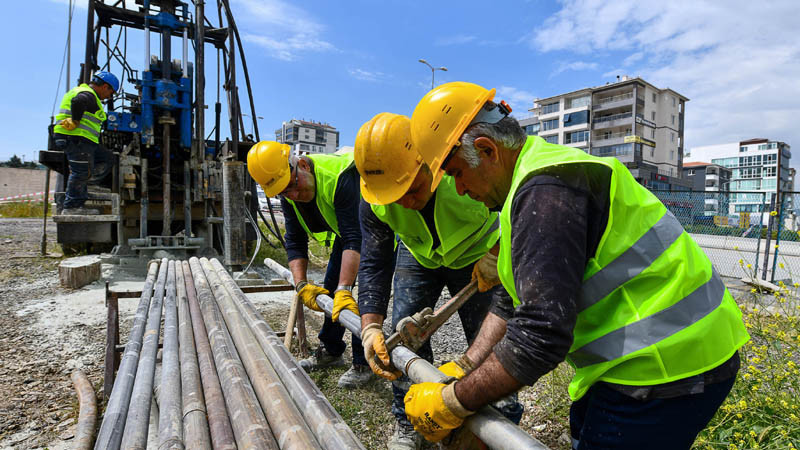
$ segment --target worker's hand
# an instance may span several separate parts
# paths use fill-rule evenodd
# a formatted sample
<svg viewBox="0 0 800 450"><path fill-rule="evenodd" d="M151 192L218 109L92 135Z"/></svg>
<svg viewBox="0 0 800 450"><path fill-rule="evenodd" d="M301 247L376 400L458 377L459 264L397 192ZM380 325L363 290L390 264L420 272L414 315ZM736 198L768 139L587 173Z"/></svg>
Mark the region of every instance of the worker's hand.
<svg viewBox="0 0 800 450"><path fill-rule="evenodd" d="M333 322L338 322L340 312L345 309L350 311L360 317L360 314L355 300L352 295L351 291L344 289L335 292L331 318Z"/></svg>
<svg viewBox="0 0 800 450"><path fill-rule="evenodd" d="M461 426L463 420L475 412L465 409L455 395L454 388L456 381L447 385L439 383L426 382L412 385L404 398L406 415L416 431L423 435L427 441L437 442L446 437L452 430Z"/></svg>
<svg viewBox="0 0 800 450"><path fill-rule="evenodd" d="M69 131L71 131L78 127L78 122L73 121L72 118L66 118L62 120L61 120L59 124L64 128Z"/></svg>
<svg viewBox="0 0 800 450"><path fill-rule="evenodd" d="M445 374L456 379L461 379L475 369L475 365L466 354L462 354L460 357L441 366L438 369Z"/></svg>
<svg viewBox="0 0 800 450"><path fill-rule="evenodd" d="M491 253L487 252L482 258L475 263L472 273L472 280L477 279L479 292L485 292L496 286L500 283L497 266L498 257Z"/></svg>
<svg viewBox="0 0 800 450"><path fill-rule="evenodd" d="M329 294L328 290L307 282L303 283L297 293L305 306L311 309L319 312L323 311L316 302L316 296L323 294Z"/></svg>
<svg viewBox="0 0 800 450"><path fill-rule="evenodd" d="M362 330L361 336L365 358L373 372L377 375L388 380L392 381L398 378L402 373L392 367L388 350L385 345L385 339L383 334L382 327L379 323L371 323ZM380 362L380 364L374 360L377 358Z"/></svg>

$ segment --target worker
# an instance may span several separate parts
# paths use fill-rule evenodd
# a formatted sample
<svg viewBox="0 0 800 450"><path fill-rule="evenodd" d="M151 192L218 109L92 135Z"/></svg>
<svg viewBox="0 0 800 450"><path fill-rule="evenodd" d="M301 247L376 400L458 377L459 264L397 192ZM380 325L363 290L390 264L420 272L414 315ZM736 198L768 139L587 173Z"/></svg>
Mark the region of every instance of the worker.
<svg viewBox="0 0 800 450"><path fill-rule="evenodd" d="M113 154L98 144L101 128L107 116L103 108L103 101L111 97L119 88L119 80L110 72L101 71L96 73L88 84L81 84L68 91L62 99L56 118L57 122L53 130L55 148L65 153L70 171L61 212L62 215L99 215L99 210L83 207L88 197L88 183L98 184L109 174L113 166Z"/></svg>
<svg viewBox="0 0 800 450"><path fill-rule="evenodd" d="M395 331L398 321L427 307L434 308L446 285L452 296L467 285L472 278L477 278L480 292L475 294L458 311L467 342L471 343L490 307L491 289L499 284L496 268L496 258L499 224L497 213L491 213L482 203L458 195L452 178L446 176L435 192L431 193L432 174L411 144L410 119L406 116L382 112L364 124L357 134L354 155L356 166L361 176L362 200L359 211L363 239L362 243L358 301L361 318L365 358L376 374L392 381L393 399L392 410L397 422L388 449L395 450L420 448L422 439L405 416L403 399L411 382L391 366L382 328L387 312L393 273L394 289L391 329ZM465 354L442 366L450 375L462 377L474 365ZM503 412L518 422L522 414L522 407L516 401L506 403ZM420 356L433 363L432 345L428 342L417 351ZM373 357L377 353L383 364L376 364ZM399 238L395 263L395 235Z"/></svg>
<svg viewBox="0 0 800 450"><path fill-rule="evenodd" d="M320 345L309 358L300 361L301 367L308 372L313 370L344 365L343 354L347 346L343 339L345 329L338 321L340 312L346 309L358 315L357 304L352 294L359 265L361 234L358 218L359 193L358 173L354 166L352 153L337 155L318 154L302 156L290 155L292 149L289 145L271 141L261 141L254 145L248 153L248 170L269 198L279 195L285 223L285 238L288 261L298 296L307 308L322 312L316 301L317 295L333 293L334 303L331 317L325 316L323 325L318 335ZM331 253L322 287L310 283L307 278L309 235L321 242L333 241ZM354 334L351 341L353 360L351 367L338 380L339 387L352 388L366 384L373 376L364 358L360 338Z"/></svg>
<svg viewBox="0 0 800 450"><path fill-rule="evenodd" d="M479 367L451 384L423 383L412 385L405 398L406 414L427 440L438 441L487 402L535 382L565 359L576 369L568 389L571 398L570 423L573 448L689 448L730 391L740 364L738 349L749 339L738 307L706 255L660 201L636 181L625 166L615 158L593 157L580 149L551 144L540 137L527 137L505 103L493 103L494 91L466 82L451 82L433 89L418 102L412 117L412 141L434 174L432 188L436 188L445 172L454 178L459 193L484 203L491 210L500 211L501 230L498 274L507 294L496 300L514 304L505 321L485 320L476 342L489 335L494 342L471 359Z"/></svg>

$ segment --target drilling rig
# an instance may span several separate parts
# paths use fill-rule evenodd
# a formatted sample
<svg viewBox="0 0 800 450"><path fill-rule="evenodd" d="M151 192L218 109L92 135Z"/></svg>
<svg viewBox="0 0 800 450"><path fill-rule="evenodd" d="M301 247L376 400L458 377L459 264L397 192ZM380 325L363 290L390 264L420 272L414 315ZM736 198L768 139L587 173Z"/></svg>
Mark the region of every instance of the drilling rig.
<svg viewBox="0 0 800 450"><path fill-rule="evenodd" d="M248 242L256 239L254 218L258 204L255 187L244 166L247 152L258 138L258 126L243 48L228 0L186 2L178 0L89 0L85 54L78 83L87 83L98 69L116 72L122 82L120 88L106 104L108 117L101 135L101 145L114 153L116 165L99 190L90 188L88 204L100 208L100 215L54 215L58 242L66 246L77 244L102 244L113 247L112 260L123 266L143 267L147 260L160 257L219 256L230 269L246 264ZM65 155L52 147L40 153L40 162L60 174L56 189L56 203L63 197L69 170ZM206 136L206 49L213 49L211 70L216 69L216 100L213 104L213 130ZM254 135L245 135L236 78L237 73L244 74ZM223 104L227 107L228 138L220 139ZM215 2L215 17L206 15L205 6ZM128 53L128 47L144 47L140 54Z"/></svg>

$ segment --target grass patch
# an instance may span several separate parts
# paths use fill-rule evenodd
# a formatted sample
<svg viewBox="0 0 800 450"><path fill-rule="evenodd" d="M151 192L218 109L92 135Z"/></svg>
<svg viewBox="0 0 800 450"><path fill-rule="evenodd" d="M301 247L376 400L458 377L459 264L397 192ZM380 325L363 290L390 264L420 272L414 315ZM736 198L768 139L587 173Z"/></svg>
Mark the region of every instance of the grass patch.
<svg viewBox="0 0 800 450"><path fill-rule="evenodd" d="M38 201L40 202L13 202L0 204L0 217L7 218L19 218L42 217L44 206L44 202ZM48 208L48 216L52 216L53 208L52 206Z"/></svg>
<svg viewBox="0 0 800 450"><path fill-rule="evenodd" d="M281 245L279 241L269 232L263 223L258 224L264 234L269 238L269 244L263 241L255 260L259 263L263 262L264 258L270 258L284 266L288 267L288 259L286 251ZM322 268L327 267L327 263L331 253L330 248L319 242L309 237L308 250L309 248L309 265L313 267ZM279 225L281 237L285 232L285 228Z"/></svg>

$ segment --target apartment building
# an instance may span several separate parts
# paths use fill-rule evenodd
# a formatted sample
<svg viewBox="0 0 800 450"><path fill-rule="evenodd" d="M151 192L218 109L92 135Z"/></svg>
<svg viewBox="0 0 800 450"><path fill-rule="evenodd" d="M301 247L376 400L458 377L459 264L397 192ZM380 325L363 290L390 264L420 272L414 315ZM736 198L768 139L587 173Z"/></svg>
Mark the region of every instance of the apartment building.
<svg viewBox="0 0 800 450"><path fill-rule="evenodd" d="M684 178L691 183L691 190L696 191L713 193L728 191L732 170L719 165L706 162L688 162L684 164L683 171ZM709 216L724 215L729 215L729 195L710 194L704 200L704 206L703 215Z"/></svg>
<svg viewBox="0 0 800 450"><path fill-rule="evenodd" d="M335 153L339 145L339 133L337 129L326 123L293 119L287 122L283 122L281 128L275 131L276 139L279 142L288 144L292 146L292 153L296 155L303 155L311 153L328 153L330 154Z"/></svg>
<svg viewBox="0 0 800 450"><path fill-rule="evenodd" d="M670 89L660 89L638 77L621 76L616 82L597 87L586 88L546 98L536 100L531 111L538 121L538 135L549 142L579 148L595 156L614 156L626 165L640 183L652 189L688 190L690 184L682 178L685 104L690 99Z"/></svg>
<svg viewBox="0 0 800 450"><path fill-rule="evenodd" d="M708 161L731 170L729 189L732 193L729 213L752 212L770 212L771 193L793 191L794 174L790 166L791 148L787 143L760 138L737 142L692 148L685 155L685 162ZM795 210L791 200L785 207L790 210Z"/></svg>

